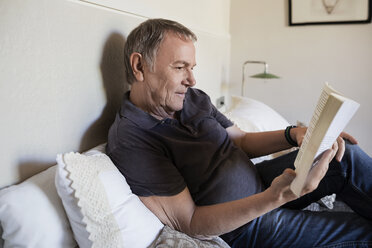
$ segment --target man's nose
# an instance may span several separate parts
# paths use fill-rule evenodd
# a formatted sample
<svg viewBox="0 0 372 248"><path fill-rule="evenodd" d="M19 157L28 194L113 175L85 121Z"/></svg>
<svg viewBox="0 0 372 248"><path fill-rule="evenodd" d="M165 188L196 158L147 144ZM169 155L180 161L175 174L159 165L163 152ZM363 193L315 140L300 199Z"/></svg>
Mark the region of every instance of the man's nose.
<svg viewBox="0 0 372 248"><path fill-rule="evenodd" d="M187 77L185 81L186 81L188 86L191 87L193 87L196 83L196 81L192 70L191 69L188 73Z"/></svg>

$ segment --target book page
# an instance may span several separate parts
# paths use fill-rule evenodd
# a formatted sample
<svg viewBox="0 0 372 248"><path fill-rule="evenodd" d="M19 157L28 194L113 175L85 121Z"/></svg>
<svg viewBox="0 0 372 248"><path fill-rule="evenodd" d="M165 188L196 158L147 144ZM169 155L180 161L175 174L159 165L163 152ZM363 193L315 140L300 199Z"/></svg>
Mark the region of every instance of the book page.
<svg viewBox="0 0 372 248"><path fill-rule="evenodd" d="M354 102L355 101L349 102L352 100L346 101L345 101L331 123L329 128L322 141L318 150L316 154L316 158L326 150L332 147L333 144L344 129L348 123L359 106L360 105ZM335 95L335 97L340 97L336 95Z"/></svg>

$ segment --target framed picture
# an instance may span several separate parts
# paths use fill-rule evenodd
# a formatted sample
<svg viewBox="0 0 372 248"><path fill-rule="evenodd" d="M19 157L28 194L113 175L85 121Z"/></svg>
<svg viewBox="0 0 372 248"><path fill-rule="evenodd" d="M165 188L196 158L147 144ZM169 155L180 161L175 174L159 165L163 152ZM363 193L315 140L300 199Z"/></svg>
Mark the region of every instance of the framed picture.
<svg viewBox="0 0 372 248"><path fill-rule="evenodd" d="M289 0L289 26L300 25L309 25L332 24L367 23L371 23L371 4L372 0Z"/></svg>

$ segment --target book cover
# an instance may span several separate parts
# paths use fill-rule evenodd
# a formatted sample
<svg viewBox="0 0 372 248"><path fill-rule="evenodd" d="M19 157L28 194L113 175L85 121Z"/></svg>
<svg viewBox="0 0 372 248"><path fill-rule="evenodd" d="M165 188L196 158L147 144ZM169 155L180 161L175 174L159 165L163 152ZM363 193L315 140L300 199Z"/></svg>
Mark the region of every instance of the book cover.
<svg viewBox="0 0 372 248"><path fill-rule="evenodd" d="M360 105L356 102L342 95L335 90L327 83L324 86L304 138L295 161L294 164L296 173L296 177L289 188L298 196L300 195L309 171L317 162L324 151L332 147L337 138L344 129L355 113Z"/></svg>

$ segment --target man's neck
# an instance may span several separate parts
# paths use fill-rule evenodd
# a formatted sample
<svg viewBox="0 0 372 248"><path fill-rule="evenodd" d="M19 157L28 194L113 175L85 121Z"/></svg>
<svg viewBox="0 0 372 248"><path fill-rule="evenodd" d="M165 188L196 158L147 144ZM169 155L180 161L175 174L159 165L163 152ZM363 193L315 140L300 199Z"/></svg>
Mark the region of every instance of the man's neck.
<svg viewBox="0 0 372 248"><path fill-rule="evenodd" d="M151 102L151 96L149 96L142 91L132 86L130 93L129 100L137 107L141 109L154 117L159 120L161 120L167 118L176 118L176 116L175 112L168 113L162 106L156 106L156 104L152 103Z"/></svg>

